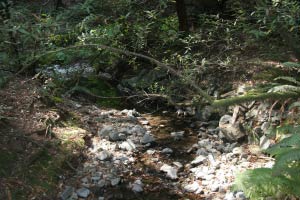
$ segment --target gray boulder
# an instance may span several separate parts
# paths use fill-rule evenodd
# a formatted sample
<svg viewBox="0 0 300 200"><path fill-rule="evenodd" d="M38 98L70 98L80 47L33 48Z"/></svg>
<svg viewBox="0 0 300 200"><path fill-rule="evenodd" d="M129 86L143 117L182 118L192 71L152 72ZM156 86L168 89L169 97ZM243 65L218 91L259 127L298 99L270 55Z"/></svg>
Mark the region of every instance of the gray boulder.
<svg viewBox="0 0 300 200"><path fill-rule="evenodd" d="M232 123L232 117L229 115L225 115L223 116L222 116L219 122L219 127L221 132L226 139L230 141L236 141L241 138L245 136L246 134L242 125L240 122L236 122Z"/></svg>

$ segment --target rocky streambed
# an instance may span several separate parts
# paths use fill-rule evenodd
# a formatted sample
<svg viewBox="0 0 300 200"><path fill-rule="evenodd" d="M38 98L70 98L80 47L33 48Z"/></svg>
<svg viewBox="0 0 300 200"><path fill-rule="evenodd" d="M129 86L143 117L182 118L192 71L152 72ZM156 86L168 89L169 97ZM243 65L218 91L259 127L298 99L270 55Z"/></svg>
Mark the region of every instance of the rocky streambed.
<svg viewBox="0 0 300 200"><path fill-rule="evenodd" d="M215 199L238 200L246 199L243 191L230 191L236 174L247 169L261 167L270 167L274 164L271 159L263 156L257 146L244 143L232 142L224 142L220 133L219 121L198 121L191 118L178 117L164 111L161 115L140 114L135 110L103 110L94 106L83 106L76 103L76 108L86 118L86 125L90 124L94 128L85 150L86 157L78 166L73 176L62 180L58 198L65 200L87 199L94 200L125 199L123 200L140 199L154 200L159 199Z"/></svg>

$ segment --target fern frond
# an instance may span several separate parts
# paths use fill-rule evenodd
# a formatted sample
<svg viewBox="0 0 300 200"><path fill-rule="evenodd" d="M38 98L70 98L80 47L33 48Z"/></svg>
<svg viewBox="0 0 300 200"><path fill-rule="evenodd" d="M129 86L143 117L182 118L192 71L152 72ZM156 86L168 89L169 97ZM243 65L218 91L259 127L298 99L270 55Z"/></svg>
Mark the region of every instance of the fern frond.
<svg viewBox="0 0 300 200"><path fill-rule="evenodd" d="M264 151L267 153L273 156L284 154L289 151L296 148L300 148L300 134L298 133L294 133L293 135L287 138L282 139L279 143L274 145L266 150ZM300 128L298 127L297 127L298 129Z"/></svg>
<svg viewBox="0 0 300 200"><path fill-rule="evenodd" d="M289 106L288 110L289 109L290 110L294 108L300 107L300 102L298 101L293 103Z"/></svg>
<svg viewBox="0 0 300 200"><path fill-rule="evenodd" d="M298 148L294 148L296 149L290 149L290 150L280 154L276 156L276 161L274 165L274 170L275 174L281 173L283 171L287 168L288 168L291 163L294 162L300 162L300 149Z"/></svg>
<svg viewBox="0 0 300 200"><path fill-rule="evenodd" d="M287 76L282 76L278 77L274 79L275 81L282 80L286 81L299 86L300 84L300 82L295 79L295 78Z"/></svg>
<svg viewBox="0 0 300 200"><path fill-rule="evenodd" d="M285 62L281 64L285 67L294 68L300 68L300 63L292 62Z"/></svg>
<svg viewBox="0 0 300 200"><path fill-rule="evenodd" d="M252 170L248 170L243 173L238 175L236 178L233 188L235 190L240 190L244 191L245 195L251 199L255 200L260 199L265 199L265 197L272 196L276 195L278 192L281 193L286 194L288 190L289 191L288 187L290 184L290 180L283 176L273 176L273 172L272 169L268 168L259 168Z"/></svg>
<svg viewBox="0 0 300 200"><path fill-rule="evenodd" d="M292 92L299 93L300 91L300 87L295 86L291 85L278 85L280 86L276 86L272 88L267 92L270 93L285 92Z"/></svg>

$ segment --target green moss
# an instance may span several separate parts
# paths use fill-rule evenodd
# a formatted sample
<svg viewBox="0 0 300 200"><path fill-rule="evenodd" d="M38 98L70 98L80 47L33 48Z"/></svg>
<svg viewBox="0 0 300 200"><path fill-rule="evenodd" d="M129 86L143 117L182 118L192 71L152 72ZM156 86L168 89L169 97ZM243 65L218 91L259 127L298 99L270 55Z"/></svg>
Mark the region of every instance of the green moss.
<svg viewBox="0 0 300 200"><path fill-rule="evenodd" d="M283 76L281 75L285 73L281 70L276 68L271 68L267 69L253 76L255 77L252 77L256 80L273 81L276 77Z"/></svg>
<svg viewBox="0 0 300 200"><path fill-rule="evenodd" d="M85 88L86 88L93 94L100 97L114 97L118 96L118 94L117 90L105 81L97 78L98 77L90 77L90 78L83 80L81 80L80 85ZM98 98L96 102L98 105L106 107L112 107L117 108L115 107L120 107L121 103L120 99L106 98L101 98L103 99Z"/></svg>

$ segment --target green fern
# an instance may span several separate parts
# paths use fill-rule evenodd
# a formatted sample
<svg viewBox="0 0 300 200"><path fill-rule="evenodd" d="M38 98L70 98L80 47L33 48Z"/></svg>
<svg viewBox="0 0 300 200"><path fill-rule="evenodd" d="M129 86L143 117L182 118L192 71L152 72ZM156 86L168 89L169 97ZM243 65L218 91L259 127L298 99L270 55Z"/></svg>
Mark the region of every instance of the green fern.
<svg viewBox="0 0 300 200"><path fill-rule="evenodd" d="M284 63L281 64L285 67L292 68L300 68L300 63L292 62L286 62Z"/></svg>
<svg viewBox="0 0 300 200"><path fill-rule="evenodd" d="M292 130L296 132L291 136L283 139L277 144L266 150L266 152L275 157L275 163L273 168L258 168L253 170L249 170L237 176L234 185L234 189L239 190L243 190L247 196L251 199L263 199L269 196L288 195L300 197L300 131L298 126L291 127L290 125L285 125L289 128L284 127L288 130Z"/></svg>
<svg viewBox="0 0 300 200"><path fill-rule="evenodd" d="M277 81L281 80L286 81L299 86L300 84L300 82L295 79L295 78L287 76L281 76L276 78L273 80Z"/></svg>

